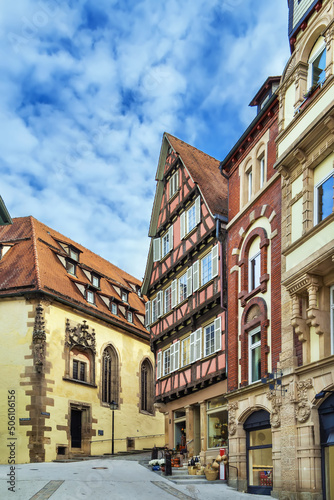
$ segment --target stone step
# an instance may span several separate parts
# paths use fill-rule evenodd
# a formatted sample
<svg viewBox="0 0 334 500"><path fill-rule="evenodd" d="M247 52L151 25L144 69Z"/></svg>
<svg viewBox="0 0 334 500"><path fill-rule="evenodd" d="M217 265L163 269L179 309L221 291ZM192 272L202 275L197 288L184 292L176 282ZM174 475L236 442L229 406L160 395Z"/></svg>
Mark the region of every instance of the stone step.
<svg viewBox="0 0 334 500"><path fill-rule="evenodd" d="M227 484L227 481L221 480L212 481L208 481L205 477L206 476L189 476L189 479L185 480L186 479L176 479L172 477L174 476L169 476L168 479L175 484L183 485L196 484L220 484L224 483Z"/></svg>

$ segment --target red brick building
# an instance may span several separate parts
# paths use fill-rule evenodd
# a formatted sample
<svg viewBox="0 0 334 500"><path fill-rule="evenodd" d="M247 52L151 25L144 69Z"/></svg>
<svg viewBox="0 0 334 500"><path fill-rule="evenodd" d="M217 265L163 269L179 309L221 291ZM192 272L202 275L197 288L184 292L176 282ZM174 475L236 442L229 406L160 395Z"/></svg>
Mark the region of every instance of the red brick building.
<svg viewBox="0 0 334 500"><path fill-rule="evenodd" d="M228 390L227 397L229 404L229 454L231 483L237 483L238 489L255 493L271 493L275 453L273 431L279 424L279 406L275 391L268 392L268 387L260 380L276 372L281 346L281 310L280 303L281 257L281 179L273 167L276 157L275 139L277 135L278 100L274 92L280 81L280 77L269 77L249 105L257 106L257 116L250 125L220 166L222 175L228 179L229 187L228 246L227 250L228 290ZM259 428L263 441L259 440ZM238 480L234 473L238 468Z"/></svg>

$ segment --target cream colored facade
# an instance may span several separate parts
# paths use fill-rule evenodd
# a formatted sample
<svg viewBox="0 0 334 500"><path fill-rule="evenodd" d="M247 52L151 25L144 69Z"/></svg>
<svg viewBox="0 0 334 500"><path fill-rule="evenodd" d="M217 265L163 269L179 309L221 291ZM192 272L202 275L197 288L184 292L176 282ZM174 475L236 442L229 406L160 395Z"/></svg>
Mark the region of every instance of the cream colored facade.
<svg viewBox="0 0 334 500"><path fill-rule="evenodd" d="M280 424L274 434L281 445L276 448L273 440L273 460L279 459L280 464L275 477L273 494L280 498L302 498L327 499L334 498L334 446L333 437L328 427L331 418L334 423L334 412L330 413L334 388L334 308L334 227L333 194L334 158L333 149L334 115L334 76L333 72L334 16L334 1L323 1L319 9L314 11L307 21L305 29L298 32L293 53L283 75L279 91L280 104L279 133L277 140L278 157L276 167L282 176L282 349L279 365L283 372L282 382L285 391L280 401ZM316 83L311 79L315 64L321 56L324 62L323 76Z"/></svg>
<svg viewBox="0 0 334 500"><path fill-rule="evenodd" d="M1 405L1 431L2 441L0 463L8 463L7 437L15 437L16 463L26 463L32 461L45 461L81 455L101 455L111 453L111 422L112 414L108 403L103 403L101 396L102 375L101 358L106 346L112 345L118 355L119 367L119 406L114 415L114 442L115 452L165 445L163 415L140 411L140 374L142 361L149 359L153 366L154 361L147 342L137 338L123 330L59 302L43 298L37 299L20 298L3 298L0 302L0 308L2 320L0 333L5 354L1 367L1 400L7 402L7 394L15 394L15 412L8 413L14 416L15 436L9 434L7 419L8 409L5 404ZM94 358L95 370L95 380L90 384L74 380L66 372L66 321L75 326L86 323L90 334L95 330ZM82 441L80 449L71 447L71 409L81 412L82 422ZM37 331L41 333L41 321L44 321L45 342L33 341ZM45 353L36 357L36 352L41 346ZM38 369L38 360L42 359L42 366ZM42 307L37 313L36 308L38 304Z"/></svg>

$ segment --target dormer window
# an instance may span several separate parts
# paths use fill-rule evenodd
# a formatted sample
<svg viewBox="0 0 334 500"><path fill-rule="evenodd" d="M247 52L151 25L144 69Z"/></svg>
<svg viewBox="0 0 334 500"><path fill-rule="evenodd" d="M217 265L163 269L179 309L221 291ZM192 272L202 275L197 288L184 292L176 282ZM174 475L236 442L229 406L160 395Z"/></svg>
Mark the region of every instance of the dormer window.
<svg viewBox="0 0 334 500"><path fill-rule="evenodd" d="M128 311L127 314L127 318L128 322L133 323L133 313L130 311Z"/></svg>
<svg viewBox="0 0 334 500"><path fill-rule="evenodd" d="M94 287L99 288L100 286L100 277L96 275L92 274L91 281L91 282Z"/></svg>
<svg viewBox="0 0 334 500"><path fill-rule="evenodd" d="M69 248L69 254L70 258L76 261L77 263L79 260L79 252L76 250L70 247Z"/></svg>
<svg viewBox="0 0 334 500"><path fill-rule="evenodd" d="M66 269L69 274L76 275L76 266L72 261L68 260L66 260Z"/></svg>
<svg viewBox="0 0 334 500"><path fill-rule="evenodd" d="M111 302L111 313L115 315L119 314L118 313L118 311L117 304L113 302Z"/></svg>
<svg viewBox="0 0 334 500"><path fill-rule="evenodd" d="M124 291L122 291L121 296L123 302L128 302L128 293Z"/></svg>
<svg viewBox="0 0 334 500"><path fill-rule="evenodd" d="M95 304L95 299L94 292L90 290L86 290L86 298L87 302L92 303L90 304Z"/></svg>

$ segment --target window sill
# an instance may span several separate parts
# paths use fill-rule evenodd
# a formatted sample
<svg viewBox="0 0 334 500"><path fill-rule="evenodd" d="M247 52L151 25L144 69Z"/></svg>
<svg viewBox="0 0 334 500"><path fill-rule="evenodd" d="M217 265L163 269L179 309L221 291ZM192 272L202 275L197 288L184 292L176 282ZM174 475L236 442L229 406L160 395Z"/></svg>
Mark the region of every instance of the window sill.
<svg viewBox="0 0 334 500"><path fill-rule="evenodd" d="M261 284L250 292L243 291L239 293L238 297L241 301L241 307L245 307L248 300L255 296L259 293L265 293L267 290L267 283L269 280L269 274L265 274L260 277L260 280Z"/></svg>
<svg viewBox="0 0 334 500"><path fill-rule="evenodd" d="M75 383L86 386L94 388L98 388L96 387L98 386L92 383L79 380L71 378L72 377L65 377L67 376L63 377L63 380L66 381L73 383Z"/></svg>

